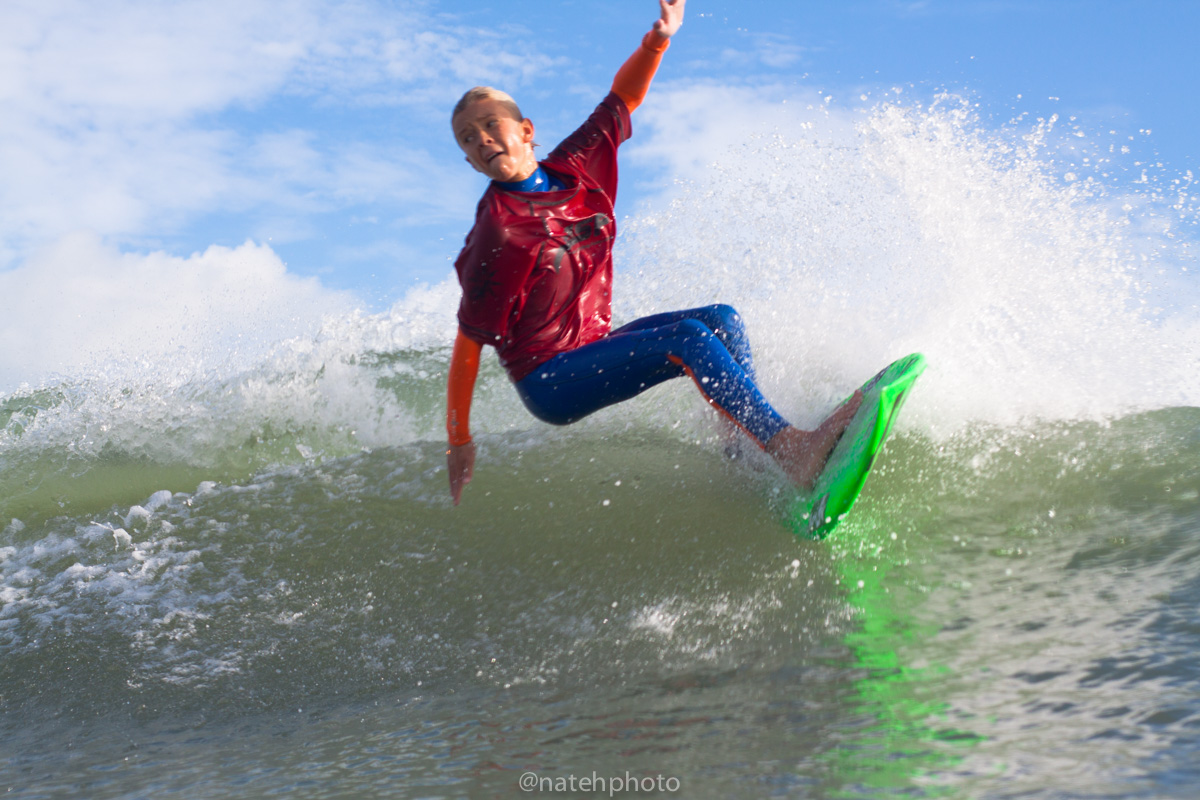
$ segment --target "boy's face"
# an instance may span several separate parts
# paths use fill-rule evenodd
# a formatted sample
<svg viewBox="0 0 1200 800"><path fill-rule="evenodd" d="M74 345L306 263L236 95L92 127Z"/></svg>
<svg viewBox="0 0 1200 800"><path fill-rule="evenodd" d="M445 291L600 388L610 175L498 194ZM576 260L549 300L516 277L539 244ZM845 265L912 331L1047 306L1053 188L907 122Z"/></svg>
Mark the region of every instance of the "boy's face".
<svg viewBox="0 0 1200 800"><path fill-rule="evenodd" d="M530 120L516 120L502 103L494 99L487 98L471 103L453 118L452 127L457 143L466 155L466 160L479 172L497 181L506 182L521 180L534 172L537 163L533 153L534 126Z"/></svg>

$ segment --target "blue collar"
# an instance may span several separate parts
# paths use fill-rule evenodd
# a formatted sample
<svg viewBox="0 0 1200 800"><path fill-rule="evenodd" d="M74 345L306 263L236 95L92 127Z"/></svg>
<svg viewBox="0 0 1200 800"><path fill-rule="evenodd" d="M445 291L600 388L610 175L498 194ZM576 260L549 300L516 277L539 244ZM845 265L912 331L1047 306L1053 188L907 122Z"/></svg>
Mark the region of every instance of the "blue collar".
<svg viewBox="0 0 1200 800"><path fill-rule="evenodd" d="M540 163L535 171L524 180L511 182L494 182L499 186L507 191L525 192L558 191L566 188L558 178L546 172Z"/></svg>

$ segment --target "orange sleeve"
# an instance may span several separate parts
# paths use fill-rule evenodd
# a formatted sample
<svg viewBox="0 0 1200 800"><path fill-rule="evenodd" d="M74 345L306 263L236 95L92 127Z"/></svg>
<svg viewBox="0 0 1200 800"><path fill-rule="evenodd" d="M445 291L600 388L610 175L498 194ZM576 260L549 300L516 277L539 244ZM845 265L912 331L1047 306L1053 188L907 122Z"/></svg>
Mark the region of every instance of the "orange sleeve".
<svg viewBox="0 0 1200 800"><path fill-rule="evenodd" d="M671 40L652 30L646 34L638 48L627 60L618 71L614 79L612 89L625 103L630 112L637 108L644 99L664 53L669 45Z"/></svg>
<svg viewBox="0 0 1200 800"><path fill-rule="evenodd" d="M461 446L471 441L469 429L469 414L473 392L479 368L482 345L468 338L460 329L454 343L449 372L447 397L447 429L450 445Z"/></svg>

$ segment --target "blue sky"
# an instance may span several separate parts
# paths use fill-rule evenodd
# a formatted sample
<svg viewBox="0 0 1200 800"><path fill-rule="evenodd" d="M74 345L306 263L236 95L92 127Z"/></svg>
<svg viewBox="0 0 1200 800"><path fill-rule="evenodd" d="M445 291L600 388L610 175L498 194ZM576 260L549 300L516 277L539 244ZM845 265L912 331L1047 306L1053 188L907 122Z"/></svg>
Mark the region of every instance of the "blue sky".
<svg viewBox="0 0 1200 800"><path fill-rule="evenodd" d="M157 1L4 0L0 13L0 236L0 304L12 303L0 345L19 348L28 328L62 313L61 328L93 307L134 297L189 297L221 258L257 265L252 283L295 317L323 307L381 310L417 284L442 282L469 226L483 180L466 166L448 134L447 109L464 89L478 83L497 84L515 94L548 146L570 131L606 91L613 73L658 15L654 0L499 2L263 0ZM1193 91L1200 55L1190 39L1200 25L1200 3L1189 0L827 0L690 0L684 27L667 55L653 93L686 92L698 99L733 88L776 101L819 91L833 109L868 107L886 99L923 103L942 88L973 98L984 126L1058 114L1089 133L1128 142L1135 158L1177 175L1200 166ZM699 146L685 135L664 143L653 114L640 113L638 136L656 145L626 163L619 214L633 214L686 169L687 160L670 154ZM12 383L29 361L0 371ZM88 325L73 323L76 337L90 336ZM236 283L236 271L212 269Z"/></svg>

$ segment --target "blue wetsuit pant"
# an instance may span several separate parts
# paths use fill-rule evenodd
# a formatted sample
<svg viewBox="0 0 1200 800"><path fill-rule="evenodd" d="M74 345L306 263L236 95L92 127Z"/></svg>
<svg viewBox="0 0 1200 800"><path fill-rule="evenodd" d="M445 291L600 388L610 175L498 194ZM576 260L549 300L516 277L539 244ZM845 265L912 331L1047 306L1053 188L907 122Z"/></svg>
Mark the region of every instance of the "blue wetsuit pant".
<svg viewBox="0 0 1200 800"><path fill-rule="evenodd" d="M708 401L740 425L763 446L789 423L771 407L755 384L752 358L742 319L729 305L715 305L696 309L652 315L627 324L602 339L549 359L515 385L524 403L536 417L551 424L567 425L600 409L628 399L668 379L690 374Z"/></svg>

